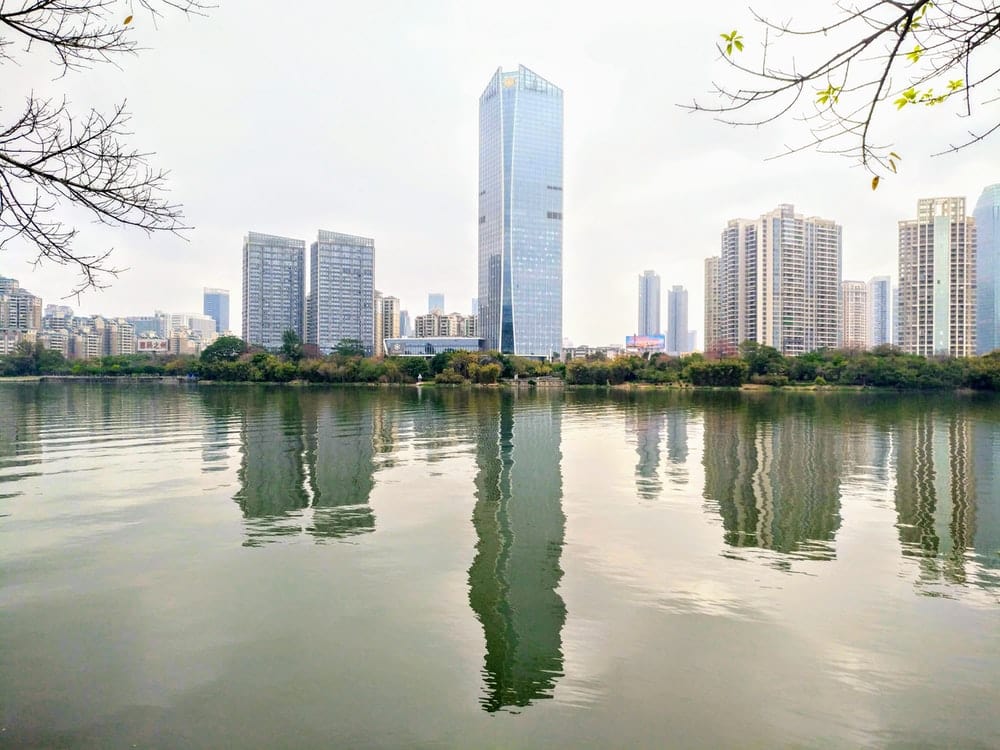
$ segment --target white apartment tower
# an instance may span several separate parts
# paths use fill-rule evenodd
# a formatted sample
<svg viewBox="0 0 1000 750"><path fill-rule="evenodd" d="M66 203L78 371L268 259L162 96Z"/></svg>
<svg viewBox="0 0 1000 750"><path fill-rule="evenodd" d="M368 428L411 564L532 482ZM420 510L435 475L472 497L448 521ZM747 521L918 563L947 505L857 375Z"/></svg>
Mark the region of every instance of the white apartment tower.
<svg viewBox="0 0 1000 750"><path fill-rule="evenodd" d="M841 326L842 334L841 347L848 349L865 349L869 348L868 334L869 330L869 318L868 287L865 282L844 280L841 285Z"/></svg>
<svg viewBox="0 0 1000 750"><path fill-rule="evenodd" d="M636 333L641 336L652 336L661 334L661 286L660 277L652 270L647 270L638 277L638 321Z"/></svg>
<svg viewBox="0 0 1000 750"><path fill-rule="evenodd" d="M945 355L964 357L974 355L976 346L976 233L974 220L966 214L965 197L944 197L918 200L917 219L900 221L898 225L900 346L906 352L924 356Z"/></svg>
<svg viewBox="0 0 1000 750"><path fill-rule="evenodd" d="M305 289L305 242L301 240L250 232L244 237L242 281L242 337L248 344L261 346L274 351L282 347L284 331L292 330L302 339L304 322L303 297Z"/></svg>
<svg viewBox="0 0 1000 750"><path fill-rule="evenodd" d="M691 352L690 339L690 332L688 328L688 292L683 286L675 285L668 292L668 326L666 340L666 352L673 354L679 354Z"/></svg>
<svg viewBox="0 0 1000 750"><path fill-rule="evenodd" d="M330 353L343 341L358 341L368 356L375 352L375 291L373 285L374 239L320 230L316 240L310 247L310 289L307 300L307 343L317 346L323 355Z"/></svg>
<svg viewBox="0 0 1000 750"><path fill-rule="evenodd" d="M786 355L796 355L823 348L836 348L840 342L840 296L842 241L842 227L832 220L796 214L792 205L783 204L756 220L733 219L722 232L717 313L719 345L734 349L747 340L774 347Z"/></svg>
<svg viewBox="0 0 1000 750"><path fill-rule="evenodd" d="M705 259L704 321L704 351L712 353L716 353L719 348L719 331L720 311L719 307L720 281L719 277L720 269L720 257L713 256Z"/></svg>

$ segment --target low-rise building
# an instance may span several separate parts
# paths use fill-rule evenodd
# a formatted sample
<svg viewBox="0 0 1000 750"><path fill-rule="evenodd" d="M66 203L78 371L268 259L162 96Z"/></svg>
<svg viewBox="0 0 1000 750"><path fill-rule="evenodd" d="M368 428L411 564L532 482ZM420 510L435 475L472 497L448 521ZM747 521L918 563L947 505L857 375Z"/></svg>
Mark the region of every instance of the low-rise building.
<svg viewBox="0 0 1000 750"><path fill-rule="evenodd" d="M462 351L477 352L485 350L485 339L473 337L453 336L429 336L416 338L403 337L395 338L390 337L384 340L384 348L386 356L419 357L432 357L440 353L452 351Z"/></svg>

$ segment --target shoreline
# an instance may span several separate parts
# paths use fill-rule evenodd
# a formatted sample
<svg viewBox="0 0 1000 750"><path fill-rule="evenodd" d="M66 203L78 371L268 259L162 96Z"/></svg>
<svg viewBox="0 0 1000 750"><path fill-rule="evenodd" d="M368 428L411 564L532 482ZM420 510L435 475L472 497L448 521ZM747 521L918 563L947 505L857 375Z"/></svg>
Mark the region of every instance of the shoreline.
<svg viewBox="0 0 1000 750"><path fill-rule="evenodd" d="M505 380L499 383L486 384L469 382L452 384L428 382L416 383L342 382L314 382L303 380L279 381L221 381L162 375L23 375L0 377L0 383L83 383L129 385L148 383L205 387L220 386L267 386L347 388L453 388L583 391L692 391L696 392L715 391L757 394L762 393L915 393L948 392L963 395L988 394L992 391L967 388L900 388L889 386L871 386L831 384L819 385L809 383L776 386L748 383L735 387L711 386L696 386L685 383L646 383L634 382L611 385L581 384L567 384L563 381L548 380L539 382Z"/></svg>

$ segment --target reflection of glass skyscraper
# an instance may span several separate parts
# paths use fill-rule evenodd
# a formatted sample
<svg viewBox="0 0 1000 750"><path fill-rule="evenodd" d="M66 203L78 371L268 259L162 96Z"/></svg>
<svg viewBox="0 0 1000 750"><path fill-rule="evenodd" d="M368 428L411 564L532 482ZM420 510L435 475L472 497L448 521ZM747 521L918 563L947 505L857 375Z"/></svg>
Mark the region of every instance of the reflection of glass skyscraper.
<svg viewBox="0 0 1000 750"><path fill-rule="evenodd" d="M516 71L497 70L480 98L479 214L479 279L478 290L480 335L486 339L489 348L520 355L550 357L562 347L563 91L526 68L520 65Z"/></svg>
<svg viewBox="0 0 1000 750"><path fill-rule="evenodd" d="M469 571L470 605L483 625L486 644L483 709L492 712L508 706L525 706L538 699L550 697L558 678L562 676L561 633L567 611L557 590L562 574L559 564L566 520L561 507L562 490L560 461L561 401L543 397L516 398L506 393L497 395L497 401L482 399L487 410L480 415L477 451L476 501L472 517L477 536L476 556Z"/></svg>

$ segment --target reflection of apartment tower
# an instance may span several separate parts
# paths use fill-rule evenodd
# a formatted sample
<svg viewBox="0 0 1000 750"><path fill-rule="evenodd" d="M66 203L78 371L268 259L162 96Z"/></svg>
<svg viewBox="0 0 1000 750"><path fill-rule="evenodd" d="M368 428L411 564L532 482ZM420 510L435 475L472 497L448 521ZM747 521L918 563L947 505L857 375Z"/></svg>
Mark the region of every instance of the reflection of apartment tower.
<svg viewBox="0 0 1000 750"><path fill-rule="evenodd" d="M976 232L977 298L976 312L977 338L977 353L984 354L1000 348L1000 183L985 188L976 205L974 216Z"/></svg>
<svg viewBox="0 0 1000 750"><path fill-rule="evenodd" d="M368 499L374 486L374 399L367 394L346 393L316 393L303 396L305 458L309 473L308 483L312 494L313 517L309 530L315 537L338 538L373 531L376 520Z"/></svg>
<svg viewBox="0 0 1000 750"><path fill-rule="evenodd" d="M871 348L893 343L892 294L891 280L889 276L876 276L869 280L867 288L868 298L868 344Z"/></svg>
<svg viewBox="0 0 1000 750"><path fill-rule="evenodd" d="M375 320L373 276L374 268L374 239L323 230L319 230L317 240L310 245L310 283L307 304L307 343L317 346L322 354L329 354L343 341L356 341L368 356L372 355L375 345Z"/></svg>
<svg viewBox="0 0 1000 750"><path fill-rule="evenodd" d="M785 204L755 220L731 220L723 231L721 243L719 313L721 343L733 348L748 340L775 347L785 354L798 354L822 348L835 348L839 341L841 260L841 226L830 220L796 214L793 206Z"/></svg>
<svg viewBox="0 0 1000 750"><path fill-rule="evenodd" d="M285 331L292 330L302 339L304 318L303 297L305 289L305 242L300 240L249 232L244 239L242 277L242 337L247 343L273 350L280 349Z"/></svg>
<svg viewBox="0 0 1000 750"><path fill-rule="evenodd" d="M975 348L976 273L975 230L974 220L965 215L965 199L961 197L919 199L917 219L898 222L899 253L900 345L905 352L926 356L947 355L961 357L973 355Z"/></svg>
<svg viewBox="0 0 1000 750"><path fill-rule="evenodd" d="M637 334L641 336L652 336L661 334L661 294L660 277L652 270L647 270L638 277L638 311Z"/></svg>
<svg viewBox="0 0 1000 750"><path fill-rule="evenodd" d="M841 347L849 349L867 349L869 324L868 313L868 288L864 281L842 281L841 286L841 320L842 338Z"/></svg>
<svg viewBox="0 0 1000 750"><path fill-rule="evenodd" d="M305 487L304 444L300 395L294 390L264 391L249 392L244 402L240 440L241 463L238 473L239 489L234 497L246 520L247 546L255 546L275 537L300 532L299 522L290 522L287 516L289 512L307 507L309 500Z"/></svg>
<svg viewBox="0 0 1000 750"><path fill-rule="evenodd" d="M688 305L688 292L683 286L675 285L668 292L668 323L666 341L666 349L668 353L679 354L689 352Z"/></svg>
<svg viewBox="0 0 1000 750"><path fill-rule="evenodd" d="M688 414L685 410L676 407L669 410L666 415L667 439L668 475L672 482L685 486L687 482L687 471L686 464L688 456L687 431Z"/></svg>
<svg viewBox="0 0 1000 750"><path fill-rule="evenodd" d="M708 353L715 353L719 350L720 330L720 257L713 256L705 259L704 317L704 350Z"/></svg>
<svg viewBox="0 0 1000 750"><path fill-rule="evenodd" d="M972 462L972 440L971 421L962 413L940 418L927 409L901 424L896 455L897 481L895 496L899 532L904 555L922 558L922 578L925 582L941 578L963 584L966 580L966 551L974 546L976 527L975 481Z"/></svg>
<svg viewBox="0 0 1000 750"><path fill-rule="evenodd" d="M636 492L642 499L657 499L662 491L662 482L660 476L661 443L664 426L664 416L662 411L655 409L645 409L640 405L637 410L628 412L625 418L625 433L634 435L636 451L638 457L635 469Z"/></svg>
<svg viewBox="0 0 1000 750"><path fill-rule="evenodd" d="M476 554L469 571L469 603L484 628L486 647L482 708L490 713L507 707L524 706L550 696L563 669L561 633L567 615L558 587L563 574L559 564L566 520L561 507L562 491L560 462L561 402L543 396L523 398L498 393L498 408L484 411L480 418L477 449L476 501L472 516L477 537Z"/></svg>
<svg viewBox="0 0 1000 750"><path fill-rule="evenodd" d="M706 410L704 463L706 480L705 497L716 503L723 520L726 544L738 547L755 546L782 552L792 552L814 559L831 559L834 553L830 544L839 526L841 446L833 433L803 414L783 414L775 410L756 414L767 407L752 402L741 411Z"/></svg>

